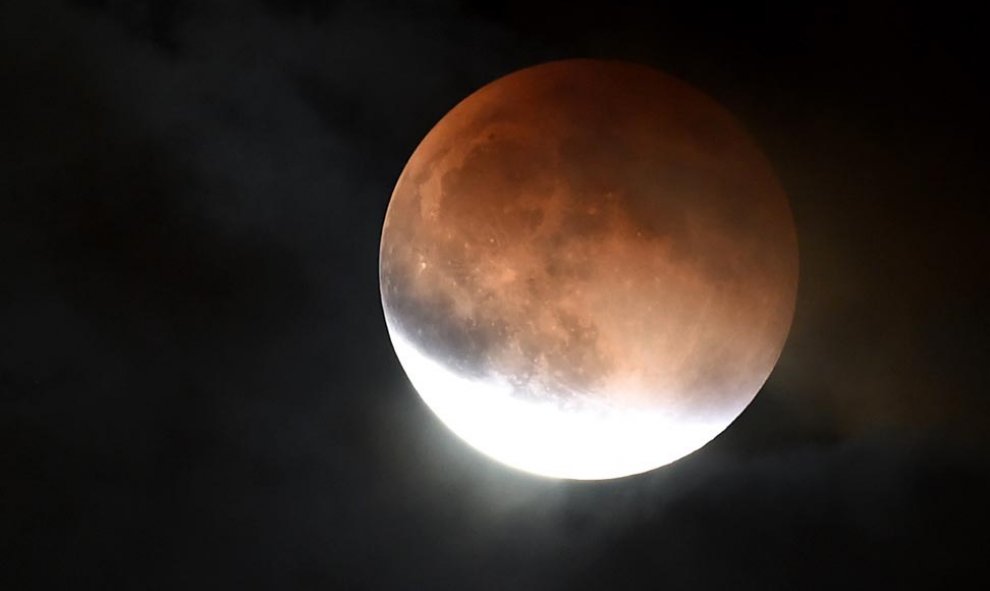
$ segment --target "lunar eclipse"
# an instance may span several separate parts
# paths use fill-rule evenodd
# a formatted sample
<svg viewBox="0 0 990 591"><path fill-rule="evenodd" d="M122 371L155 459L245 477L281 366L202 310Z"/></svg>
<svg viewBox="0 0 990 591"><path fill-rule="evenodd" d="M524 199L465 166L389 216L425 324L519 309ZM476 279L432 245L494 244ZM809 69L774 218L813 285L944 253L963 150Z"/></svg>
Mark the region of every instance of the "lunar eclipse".
<svg viewBox="0 0 990 591"><path fill-rule="evenodd" d="M12 0L0 3L0 149L0 525L0 590L183 589L286 591L302 589L590 591L794 589L967 589L986 579L990 514L990 234L990 97L981 6L898 2L760 3L371 0L203 1Z"/></svg>
<svg viewBox="0 0 990 591"><path fill-rule="evenodd" d="M381 243L380 278L384 312L397 356L415 388L438 417L465 441L496 460L535 474L572 479L614 478L650 470L692 453L724 430L756 396L778 359L792 320L798 277L796 234L787 199L765 157L734 117L714 100L685 83L646 66L614 61L566 60L526 68L492 82L456 105L423 139L399 177L385 219Z"/></svg>

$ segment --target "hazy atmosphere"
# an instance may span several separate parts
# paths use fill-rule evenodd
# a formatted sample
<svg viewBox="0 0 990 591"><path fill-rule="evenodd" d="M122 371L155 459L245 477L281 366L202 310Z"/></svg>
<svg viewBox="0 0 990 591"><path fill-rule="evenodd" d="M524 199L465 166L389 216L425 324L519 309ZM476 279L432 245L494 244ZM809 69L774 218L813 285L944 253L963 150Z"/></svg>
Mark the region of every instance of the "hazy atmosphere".
<svg viewBox="0 0 990 591"><path fill-rule="evenodd" d="M990 460L988 435L986 269L988 125L981 18L946 8L912 11L891 2L807 7L802 4L715 5L417 2L13 1L0 4L0 269L0 586L8 589L746 589L943 587L986 569ZM379 288L379 246L389 197L411 153L440 117L477 88L522 67L574 57L623 59L651 66L692 84L733 113L766 155L789 199L797 232L800 272L794 321L777 367L757 398L728 429L700 451L657 471L612 481L583 483L534 477L500 465L467 447L437 420L412 389L389 342Z"/></svg>

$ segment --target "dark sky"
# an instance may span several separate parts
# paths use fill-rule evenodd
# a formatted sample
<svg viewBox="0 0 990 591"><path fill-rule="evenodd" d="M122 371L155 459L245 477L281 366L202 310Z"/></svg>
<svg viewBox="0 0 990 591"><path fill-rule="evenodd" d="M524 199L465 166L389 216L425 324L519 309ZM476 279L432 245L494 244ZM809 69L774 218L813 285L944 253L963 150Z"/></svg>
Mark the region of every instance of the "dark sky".
<svg viewBox="0 0 990 591"><path fill-rule="evenodd" d="M967 574L985 575L990 527L987 269L988 126L984 19L941 4L923 11L882 4L739 3L735 9L680 1L671 7L507 1L483 9L454 1L392 2L22 1L0 3L0 536L0 588L11 589L646 589L943 588ZM419 401L393 355L382 316L377 277L381 225L393 183L419 140L450 107L477 87L515 69L564 56L622 58L656 66L702 89L737 114L767 153L792 201L801 248L801 279L795 323L777 369L759 397L728 430L700 452L652 473L609 482L579 483L534 478L494 463L458 442Z"/></svg>

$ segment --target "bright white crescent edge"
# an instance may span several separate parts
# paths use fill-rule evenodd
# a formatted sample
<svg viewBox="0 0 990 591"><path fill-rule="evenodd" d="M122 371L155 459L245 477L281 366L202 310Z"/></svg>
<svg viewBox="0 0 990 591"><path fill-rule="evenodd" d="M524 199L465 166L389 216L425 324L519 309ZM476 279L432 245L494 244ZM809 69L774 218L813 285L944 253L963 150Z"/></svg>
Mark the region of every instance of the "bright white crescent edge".
<svg viewBox="0 0 990 591"><path fill-rule="evenodd" d="M719 420L700 422L644 410L591 409L564 409L555 404L526 401L512 396L510 385L492 380L482 381L461 376L419 351L389 320L386 312L386 320L394 348L404 370L419 395L446 426L467 443L489 457L523 471L542 476L580 480L610 479L642 473L668 464L701 448L726 428L738 414L735 410Z"/></svg>

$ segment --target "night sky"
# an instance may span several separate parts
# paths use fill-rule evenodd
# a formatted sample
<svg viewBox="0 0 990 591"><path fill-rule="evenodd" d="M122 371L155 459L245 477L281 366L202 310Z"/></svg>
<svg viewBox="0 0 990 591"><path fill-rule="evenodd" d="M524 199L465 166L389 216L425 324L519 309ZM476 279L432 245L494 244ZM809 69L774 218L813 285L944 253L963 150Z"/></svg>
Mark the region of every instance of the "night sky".
<svg viewBox="0 0 990 591"><path fill-rule="evenodd" d="M800 2L662 5L513 1L478 4L450 1L261 2L13 0L0 7L0 589L669 589L948 588L970 574L985 579L990 552L990 455L986 284L990 145L984 19L943 5L911 11L893 2L809 7ZM390 192L409 155L433 124L461 99L492 79L535 63L570 57L617 58L653 65L707 92L735 114L767 154L791 200L800 243L801 275L794 325L779 364L756 401L721 435L699 452L652 473L606 482L556 481L528 475L490 461L455 438L419 400L394 356L385 327L378 284L379 239Z"/></svg>

